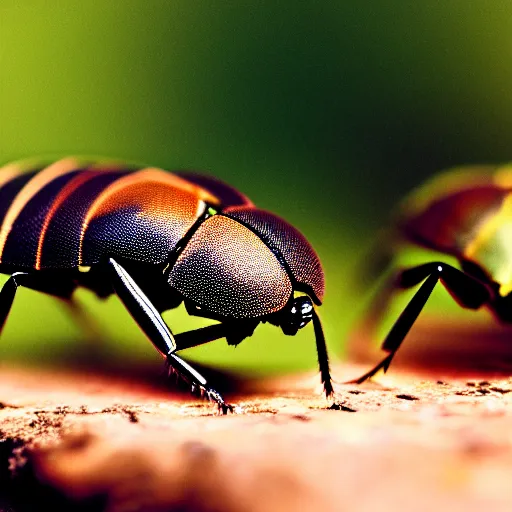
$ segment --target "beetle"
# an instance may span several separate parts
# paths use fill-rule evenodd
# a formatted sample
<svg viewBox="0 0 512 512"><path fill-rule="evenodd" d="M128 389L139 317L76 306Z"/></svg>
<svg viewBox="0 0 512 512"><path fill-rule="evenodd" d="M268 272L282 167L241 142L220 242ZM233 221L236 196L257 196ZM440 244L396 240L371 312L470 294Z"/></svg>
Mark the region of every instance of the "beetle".
<svg viewBox="0 0 512 512"><path fill-rule="evenodd" d="M432 250L439 253L439 258L419 265L394 270L384 286L376 296L367 318L367 325L375 325L395 291L408 289L421 285L391 328L380 348L388 354L381 361L365 374L349 382L359 384L369 379L381 370L387 371L395 355L429 298L436 285L439 281L461 307L476 310L485 306L497 321L507 324L512 323L512 166L468 166L446 170L412 192L397 208L390 228L380 237L374 251L374 268L369 273L370 279L390 267L399 250L407 245ZM448 257L456 261L455 266L445 262Z"/></svg>
<svg viewBox="0 0 512 512"><path fill-rule="evenodd" d="M210 176L182 171L172 173L158 168L71 157L52 162L21 161L8 164L0 169L0 273L10 274L0 293L0 328L4 325L19 285L69 300L77 287L88 288L103 298L115 293L174 373L190 385L193 393L197 392L216 403L224 414L232 408L208 381L176 352L221 338L235 346L251 335L261 321L281 327L284 334L293 335L312 320L315 335L321 381L327 398L333 393L327 348L320 320L314 306L321 305L324 293L324 275L318 256L300 232L278 216L257 208L246 196L230 186ZM218 321L210 326L175 335L162 319L161 313L182 303L189 314Z"/></svg>

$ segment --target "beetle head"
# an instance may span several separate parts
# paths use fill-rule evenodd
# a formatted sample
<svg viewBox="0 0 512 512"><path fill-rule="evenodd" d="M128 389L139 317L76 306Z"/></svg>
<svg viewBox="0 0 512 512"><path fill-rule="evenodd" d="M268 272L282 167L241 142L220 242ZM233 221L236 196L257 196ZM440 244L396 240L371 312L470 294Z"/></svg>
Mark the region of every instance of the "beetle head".
<svg viewBox="0 0 512 512"><path fill-rule="evenodd" d="M295 335L299 329L301 329L311 321L313 317L313 304L311 299L306 296L300 296L292 299L286 307L282 311L280 325L285 335Z"/></svg>

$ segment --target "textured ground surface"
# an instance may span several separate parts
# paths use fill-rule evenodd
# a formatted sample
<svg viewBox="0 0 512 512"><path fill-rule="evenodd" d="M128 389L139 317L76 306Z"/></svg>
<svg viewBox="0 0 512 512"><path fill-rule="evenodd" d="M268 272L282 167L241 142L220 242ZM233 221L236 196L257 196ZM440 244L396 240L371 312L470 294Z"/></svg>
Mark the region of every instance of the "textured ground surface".
<svg viewBox="0 0 512 512"><path fill-rule="evenodd" d="M0 510L37 510L44 502L54 510L141 510L252 511L321 510L380 511L448 509L452 511L493 510L511 511L510 472L512 465L512 379L478 381L473 378L444 378L438 381L396 373L362 387L339 385L334 402L320 397L316 374L253 384L252 390L231 398L239 406L236 414L220 417L212 405L173 395L167 390L138 381L79 373L68 374L2 367L0 373ZM356 375L360 368L337 367L335 375Z"/></svg>

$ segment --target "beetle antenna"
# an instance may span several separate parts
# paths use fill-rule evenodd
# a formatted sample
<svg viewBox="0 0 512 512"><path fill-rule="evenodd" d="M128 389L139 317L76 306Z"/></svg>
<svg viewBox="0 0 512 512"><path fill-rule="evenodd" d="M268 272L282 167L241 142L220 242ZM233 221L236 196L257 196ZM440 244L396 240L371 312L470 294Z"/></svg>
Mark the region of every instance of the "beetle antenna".
<svg viewBox="0 0 512 512"><path fill-rule="evenodd" d="M313 321L318 359L319 368L321 377L321 381L324 387L325 393L327 398L331 396L334 392L330 373L329 360L325 339L320 319L314 307L313 309Z"/></svg>

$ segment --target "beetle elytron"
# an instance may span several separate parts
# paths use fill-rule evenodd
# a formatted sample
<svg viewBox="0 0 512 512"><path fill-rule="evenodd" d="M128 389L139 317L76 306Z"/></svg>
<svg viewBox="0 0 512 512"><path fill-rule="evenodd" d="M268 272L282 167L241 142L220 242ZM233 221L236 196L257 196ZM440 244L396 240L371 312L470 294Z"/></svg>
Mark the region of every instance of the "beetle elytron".
<svg viewBox="0 0 512 512"><path fill-rule="evenodd" d="M88 287L101 297L116 293L157 350L165 357L170 369L226 412L230 407L206 379L175 353L180 350L225 337L229 345L236 345L249 336L261 321L281 327L285 334L292 335L313 320L321 378L327 397L333 392L323 330L313 304L320 305L324 295L324 275L317 256L304 237L293 227L275 215L256 208L249 199L231 187L210 177L187 173L171 173L155 168L136 168L132 166L67 158L47 165L19 162L0 168L0 273L11 274L0 293L0 327L4 325L18 286L25 286L69 300L76 286ZM218 324L174 336L160 316L163 311L176 307L183 302L190 314L217 320Z"/></svg>
<svg viewBox="0 0 512 512"><path fill-rule="evenodd" d="M512 166L499 167L466 167L445 172L411 194L398 210L392 229L386 233L388 241L379 251L392 250L394 244L412 244L440 252L440 260L405 269L399 269L375 302L376 316L380 314L394 290L407 289L422 284L393 326L382 344L382 349L389 354L371 370L352 382L361 383L375 375L380 370L387 370L395 354L426 303L436 284L440 281L458 304L464 308L475 309L486 306L496 319L505 323L512 323ZM442 254L455 257L460 265L460 269L442 262ZM391 260L393 254L389 254L387 265Z"/></svg>

